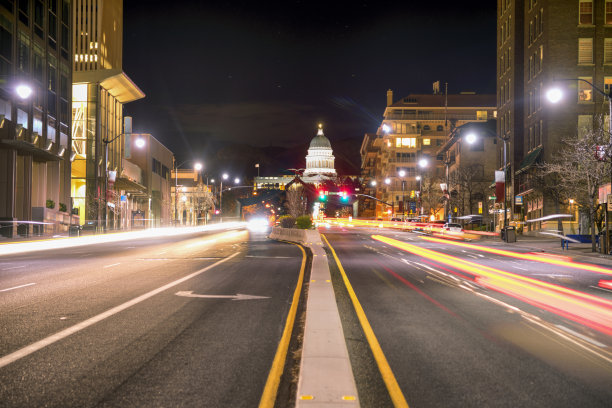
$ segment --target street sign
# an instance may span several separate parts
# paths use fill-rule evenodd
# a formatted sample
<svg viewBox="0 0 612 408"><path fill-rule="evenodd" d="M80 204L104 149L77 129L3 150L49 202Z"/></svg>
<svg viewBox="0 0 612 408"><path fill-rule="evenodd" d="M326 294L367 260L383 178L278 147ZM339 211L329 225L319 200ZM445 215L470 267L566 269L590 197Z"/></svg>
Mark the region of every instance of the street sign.
<svg viewBox="0 0 612 408"><path fill-rule="evenodd" d="M495 200L496 198L496 196L489 196L488 199L491 200Z"/></svg>
<svg viewBox="0 0 612 408"><path fill-rule="evenodd" d="M612 211L612 194L608 194L607 197L607 211Z"/></svg>
<svg viewBox="0 0 612 408"><path fill-rule="evenodd" d="M523 203L523 197L521 196L515 196L515 205L522 205Z"/></svg>
<svg viewBox="0 0 612 408"><path fill-rule="evenodd" d="M483 205L482 201L479 201L478 204L478 213L481 214L482 214L483 206Z"/></svg>

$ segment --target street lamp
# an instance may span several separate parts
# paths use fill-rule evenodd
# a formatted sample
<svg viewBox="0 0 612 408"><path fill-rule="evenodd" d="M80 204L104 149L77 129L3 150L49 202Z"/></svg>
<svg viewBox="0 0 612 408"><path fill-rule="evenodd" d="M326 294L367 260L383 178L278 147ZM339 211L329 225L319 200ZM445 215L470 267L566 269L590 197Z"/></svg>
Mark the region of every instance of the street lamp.
<svg viewBox="0 0 612 408"><path fill-rule="evenodd" d="M391 180L388 176L384 181L387 186L389 186L391 184ZM393 194L391 194L392 196L392 216L394 212L395 211L394 204L394 198Z"/></svg>
<svg viewBox="0 0 612 408"><path fill-rule="evenodd" d="M189 162L193 161L193 159L189 159L177 165L175 160L175 217L175 225L178 221L178 169L185 164ZM201 162L197 161L199 162L195 162L193 166L194 170L198 172L202 170L203 166Z"/></svg>
<svg viewBox="0 0 612 408"><path fill-rule="evenodd" d="M421 179L421 176L418 176L417 180L419 181L419 198L418 203L420 208L419 212L422 218L423 214L422 197ZM421 158L418 163L419 167L422 169L421 171L427 167L428 167L429 163L428 159L424 158Z"/></svg>
<svg viewBox="0 0 612 408"><path fill-rule="evenodd" d="M32 95L33 91L33 89L28 85L24 84L20 84L15 87L15 91L18 97L23 100L27 99Z"/></svg>
<svg viewBox="0 0 612 408"><path fill-rule="evenodd" d="M494 132L491 131L486 128L482 128L481 130L486 133L495 135L499 139L503 142L503 170L504 174L503 176L504 180L503 205L503 228L505 229L507 226L507 194L506 194L508 186L507 173L507 147L508 137L503 137ZM475 132L470 132L465 136L467 141L471 144L475 142L478 136ZM448 167L447 169L447 186L448 184ZM449 189L449 199L450 197L450 187Z"/></svg>
<svg viewBox="0 0 612 408"><path fill-rule="evenodd" d="M589 81L581 78L560 78L553 81L574 81L583 82L587 84L595 91L605 97L608 101L609 112L608 121L608 133L610 138L609 141L609 145L608 149L611 158L611 175L610 173L611 190L612 192L612 154L610 154L612 150L612 96L597 87ZM559 103L563 98L563 93L561 89L557 87L549 89L546 93L547 99L552 103ZM608 212L606 209L605 214L606 234L605 245L603 246L604 252L608 253L610 248L609 235L609 221Z"/></svg>
<svg viewBox="0 0 612 408"><path fill-rule="evenodd" d="M402 221L404 220L405 208L405 180L404 178L406 174L405 169L404 171L403 169L399 171L398 174L401 179L402 184Z"/></svg>
<svg viewBox="0 0 612 408"><path fill-rule="evenodd" d="M113 142L120 137L125 135L127 133L120 133L111 139L105 138L101 139L105 146L105 178L104 201L104 228L106 229L108 222L108 200L107 198L108 190L109 168L108 170L109 159L108 148L109 144ZM142 148L146 145L146 141L142 137L138 137L135 142L136 147ZM100 216L100 212L98 208L98 217Z"/></svg>

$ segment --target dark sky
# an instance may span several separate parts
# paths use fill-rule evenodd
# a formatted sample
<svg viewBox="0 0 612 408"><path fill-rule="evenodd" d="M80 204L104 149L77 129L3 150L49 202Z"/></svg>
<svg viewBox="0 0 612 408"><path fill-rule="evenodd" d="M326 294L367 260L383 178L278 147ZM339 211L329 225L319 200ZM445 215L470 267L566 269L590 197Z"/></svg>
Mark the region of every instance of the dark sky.
<svg viewBox="0 0 612 408"><path fill-rule="evenodd" d="M331 141L354 137L359 144L365 132L374 131L380 122L385 105L387 89L393 89L396 100L410 93L430 93L434 81L448 82L449 94L464 91L495 93L496 2L491 0L446 1L286 1L281 3L245 1L188 1L124 0L124 71L146 93L146 99L125 105L125 114L133 116L135 131L151 133L182 158L208 150L212 140L240 142L258 146L278 145L289 146L306 142L316 134L316 124L321 121Z"/></svg>

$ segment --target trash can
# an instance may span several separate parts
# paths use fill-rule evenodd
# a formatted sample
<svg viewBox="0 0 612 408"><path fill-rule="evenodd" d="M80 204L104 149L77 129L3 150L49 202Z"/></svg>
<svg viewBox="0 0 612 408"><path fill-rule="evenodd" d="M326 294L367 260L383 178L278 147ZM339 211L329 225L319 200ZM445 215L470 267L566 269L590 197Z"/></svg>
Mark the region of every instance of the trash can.
<svg viewBox="0 0 612 408"><path fill-rule="evenodd" d="M513 243L516 242L516 230L515 226L509 226L505 227L505 232L504 234L505 242L509 243Z"/></svg>
<svg viewBox="0 0 612 408"><path fill-rule="evenodd" d="M80 225L71 225L69 228L69 236L80 236L81 234L81 229L82 229Z"/></svg>

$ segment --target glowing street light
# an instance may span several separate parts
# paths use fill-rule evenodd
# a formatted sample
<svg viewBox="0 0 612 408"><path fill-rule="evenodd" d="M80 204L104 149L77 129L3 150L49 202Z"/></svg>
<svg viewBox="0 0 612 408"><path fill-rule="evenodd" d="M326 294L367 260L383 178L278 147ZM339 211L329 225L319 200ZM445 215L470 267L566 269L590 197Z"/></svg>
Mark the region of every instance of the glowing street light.
<svg viewBox="0 0 612 408"><path fill-rule="evenodd" d="M134 143L137 148L143 148L145 146L146 142L144 138L137 138Z"/></svg>
<svg viewBox="0 0 612 408"><path fill-rule="evenodd" d="M198 162L197 161L194 165L194 169L197 171L201 171L203 167L202 163Z"/></svg>
<svg viewBox="0 0 612 408"><path fill-rule="evenodd" d="M372 180L370 184L372 185L370 186L376 186L377 184L376 180Z"/></svg>
<svg viewBox="0 0 612 408"><path fill-rule="evenodd" d="M239 184L240 183L240 179L239 178L235 178L234 181L235 184Z"/></svg>
<svg viewBox="0 0 612 408"><path fill-rule="evenodd" d="M560 102L563 97L563 93L560 88L550 88L546 93L546 96L548 100L552 103L556 103Z"/></svg>
<svg viewBox="0 0 612 408"><path fill-rule="evenodd" d="M31 87L25 84L19 84L15 89L15 91L18 97L24 100L29 98L32 95L33 91Z"/></svg>

